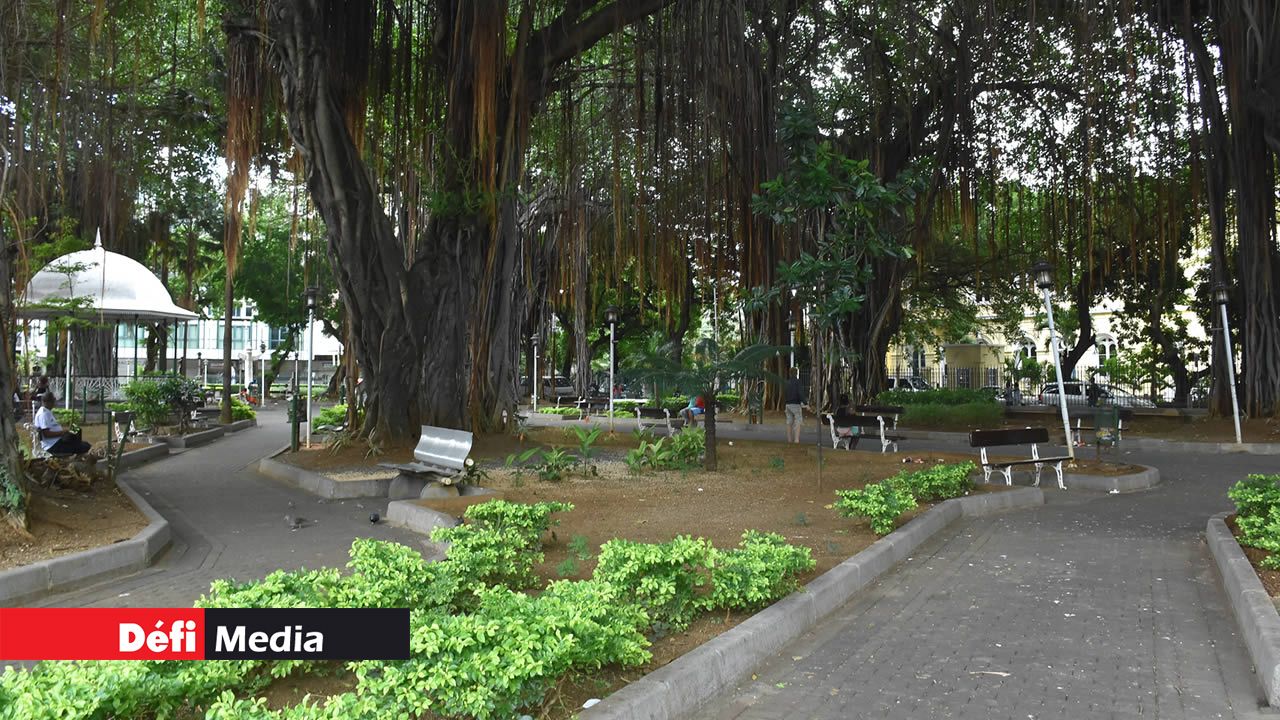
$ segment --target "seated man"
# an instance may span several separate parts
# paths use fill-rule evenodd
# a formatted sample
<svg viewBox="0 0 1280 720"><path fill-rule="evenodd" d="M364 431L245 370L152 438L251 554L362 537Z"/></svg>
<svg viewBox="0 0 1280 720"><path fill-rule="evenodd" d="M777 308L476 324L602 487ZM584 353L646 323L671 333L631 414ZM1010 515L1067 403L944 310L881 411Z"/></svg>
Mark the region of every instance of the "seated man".
<svg viewBox="0 0 1280 720"><path fill-rule="evenodd" d="M697 416L701 415L705 413L705 403L701 395L695 395L690 397L688 406L680 411L680 416L684 419L685 427L696 427L697 423Z"/></svg>
<svg viewBox="0 0 1280 720"><path fill-rule="evenodd" d="M41 397L42 405L36 414L33 423L39 434L42 447L52 455L81 455L90 452L91 445L81 439L79 433L63 430L52 412L56 399L52 392L45 392Z"/></svg>

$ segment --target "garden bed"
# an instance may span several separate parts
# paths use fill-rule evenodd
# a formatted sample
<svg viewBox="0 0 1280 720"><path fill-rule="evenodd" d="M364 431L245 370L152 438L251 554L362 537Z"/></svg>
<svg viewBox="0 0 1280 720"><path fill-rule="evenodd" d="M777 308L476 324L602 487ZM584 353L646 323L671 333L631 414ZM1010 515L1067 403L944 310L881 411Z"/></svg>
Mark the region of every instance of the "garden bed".
<svg viewBox="0 0 1280 720"><path fill-rule="evenodd" d="M6 524L0 522L0 570L6 570L130 539L148 525L149 521L113 483L98 480L87 492L58 488L32 487L31 498L28 514L31 523L30 538Z"/></svg>
<svg viewBox="0 0 1280 720"><path fill-rule="evenodd" d="M1280 571L1268 569L1262 566L1263 560L1273 554L1269 551L1241 544L1241 549L1251 564L1268 595L1276 601L1280 601ZM1239 544L1241 537L1241 533L1236 521L1237 516L1233 514L1224 519L1228 528Z"/></svg>

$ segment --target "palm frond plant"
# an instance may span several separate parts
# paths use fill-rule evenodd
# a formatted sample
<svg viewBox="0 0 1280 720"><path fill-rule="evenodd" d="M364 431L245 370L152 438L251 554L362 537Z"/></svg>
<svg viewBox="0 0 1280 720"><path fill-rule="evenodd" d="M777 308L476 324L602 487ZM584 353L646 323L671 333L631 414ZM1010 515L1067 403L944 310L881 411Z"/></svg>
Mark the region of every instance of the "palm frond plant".
<svg viewBox="0 0 1280 720"><path fill-rule="evenodd" d="M693 352L682 362L676 360L675 349L667 345L661 352L647 353L641 357L631 358L624 369L624 377L664 387L677 387L686 393L702 395L706 400L704 420L706 437L706 450L704 458L704 470L713 471L717 469L716 442L716 395L721 386L745 379L764 378L779 382L783 379L765 368L768 361L788 348L764 344L751 345L730 356L723 356L715 340L703 339L697 343Z"/></svg>

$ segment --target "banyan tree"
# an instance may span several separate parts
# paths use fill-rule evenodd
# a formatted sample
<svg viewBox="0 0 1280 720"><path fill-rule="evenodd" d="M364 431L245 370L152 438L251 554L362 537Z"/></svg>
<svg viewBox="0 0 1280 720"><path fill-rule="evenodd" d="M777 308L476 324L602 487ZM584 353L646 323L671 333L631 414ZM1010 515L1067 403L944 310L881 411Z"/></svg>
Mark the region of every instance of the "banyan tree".
<svg viewBox="0 0 1280 720"><path fill-rule="evenodd" d="M519 355L552 311L570 326L580 377L600 341L594 308L627 299L662 316L668 338L682 338L692 310L776 281L779 265L812 251L836 215L822 206L782 223L758 209L762 183L783 177L796 159L781 126L785 107L807 107L824 144L843 157L864 161L883 184L911 179L918 189L910 213L884 212L877 227L908 251L867 256L856 305L836 325L850 352L847 378L861 395L880 389L885 350L904 329L904 306L923 308L939 297L1016 301L1016 276L1042 254L1056 258L1080 324L1069 365L1093 343L1088 308L1102 294L1131 296L1181 389L1189 384L1177 334L1163 333L1163 319L1186 290L1177 279L1181 259L1207 216L1219 275L1241 267L1246 394L1251 413L1276 411L1275 271L1274 193L1249 190L1274 187L1275 110L1266 102L1275 64L1275 8L1258 0L1066 2L748 2L744 0L637 0L632 2L407 0L370 4L320 0L262 0L227 17L233 215L268 108L279 107L314 205L326 227L328 251L370 397L365 432L376 437L413 435L419 423L488 427L515 401ZM741 317L750 339L786 343L786 319L801 310L780 302ZM1225 247L1227 207L1236 210L1236 261ZM1202 52L1208 42L1221 50L1222 72ZM1214 108L1218 78L1225 84L1228 109Z"/></svg>

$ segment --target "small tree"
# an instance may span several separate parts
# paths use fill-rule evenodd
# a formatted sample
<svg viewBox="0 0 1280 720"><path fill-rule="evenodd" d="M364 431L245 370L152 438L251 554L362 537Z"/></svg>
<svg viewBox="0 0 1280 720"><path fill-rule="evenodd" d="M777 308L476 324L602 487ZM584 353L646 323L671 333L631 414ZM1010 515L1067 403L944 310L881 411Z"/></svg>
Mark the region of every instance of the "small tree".
<svg viewBox="0 0 1280 720"><path fill-rule="evenodd" d="M717 342L711 339L702 339L686 362L677 362L671 347L665 352L650 354L637 361L633 361L627 375L633 378L663 386L677 386L703 396L707 404L705 414L706 450L703 467L709 471L717 470L716 439L716 395L721 385L743 379L764 377L779 381L779 377L764 369L767 361L777 355L782 349L775 346L761 344L749 346L729 358L721 358Z"/></svg>

